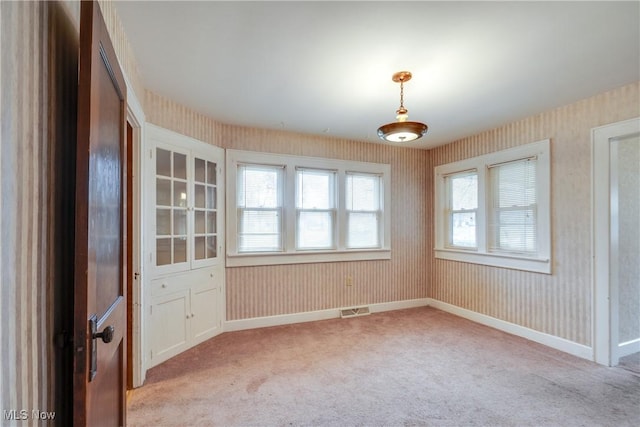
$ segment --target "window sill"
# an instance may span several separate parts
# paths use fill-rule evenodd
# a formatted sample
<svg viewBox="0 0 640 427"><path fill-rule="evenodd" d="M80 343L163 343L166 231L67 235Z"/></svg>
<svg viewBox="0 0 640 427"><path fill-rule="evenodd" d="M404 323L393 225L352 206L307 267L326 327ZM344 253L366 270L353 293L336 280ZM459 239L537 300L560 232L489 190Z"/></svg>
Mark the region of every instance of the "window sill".
<svg viewBox="0 0 640 427"><path fill-rule="evenodd" d="M387 260L391 259L391 249L372 249L370 250L354 250L344 251L316 252L280 253L276 254L272 253L228 254L226 260L226 267L236 267L253 266L316 263L333 262L357 261L372 260Z"/></svg>
<svg viewBox="0 0 640 427"><path fill-rule="evenodd" d="M478 252L475 251L435 248L435 258L448 260L478 264L539 273L551 274L551 263L549 258L534 258L522 256L514 256L505 254Z"/></svg>

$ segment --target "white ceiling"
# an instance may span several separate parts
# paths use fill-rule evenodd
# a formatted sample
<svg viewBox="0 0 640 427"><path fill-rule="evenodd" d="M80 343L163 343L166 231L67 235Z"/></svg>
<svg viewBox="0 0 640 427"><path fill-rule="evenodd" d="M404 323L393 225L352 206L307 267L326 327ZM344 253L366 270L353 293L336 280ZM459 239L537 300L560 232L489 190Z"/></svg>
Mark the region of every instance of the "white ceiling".
<svg viewBox="0 0 640 427"><path fill-rule="evenodd" d="M405 103L411 120L428 123L427 135L409 146L430 148L640 80L640 2L335 2L331 1L241 2L128 1L115 3L133 49L145 87L221 122L378 142L376 131L380 125L393 121L399 104L399 86L390 79L395 71L410 70L414 78L405 85Z"/></svg>

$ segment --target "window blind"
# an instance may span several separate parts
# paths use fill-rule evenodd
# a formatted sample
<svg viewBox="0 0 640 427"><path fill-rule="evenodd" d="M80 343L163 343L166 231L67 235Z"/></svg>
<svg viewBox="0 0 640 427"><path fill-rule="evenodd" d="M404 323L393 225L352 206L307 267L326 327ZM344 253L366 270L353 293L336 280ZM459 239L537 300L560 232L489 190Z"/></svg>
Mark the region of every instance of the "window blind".
<svg viewBox="0 0 640 427"><path fill-rule="evenodd" d="M489 224L489 250L504 251L514 253L532 254L537 252L537 226L536 157L532 157L488 166L489 176L491 184Z"/></svg>
<svg viewBox="0 0 640 427"><path fill-rule="evenodd" d="M237 173L238 239L238 252L249 252L282 251L282 234L283 166L255 165L238 165Z"/></svg>
<svg viewBox="0 0 640 427"><path fill-rule="evenodd" d="M329 249L335 247L335 221L336 211L335 192L336 171L304 168L296 168L296 245L298 249Z"/></svg>
<svg viewBox="0 0 640 427"><path fill-rule="evenodd" d="M352 248L375 248L380 246L381 197L380 196L381 188L380 175L366 174L347 173L346 178L346 192L345 196L347 219L347 247Z"/></svg>

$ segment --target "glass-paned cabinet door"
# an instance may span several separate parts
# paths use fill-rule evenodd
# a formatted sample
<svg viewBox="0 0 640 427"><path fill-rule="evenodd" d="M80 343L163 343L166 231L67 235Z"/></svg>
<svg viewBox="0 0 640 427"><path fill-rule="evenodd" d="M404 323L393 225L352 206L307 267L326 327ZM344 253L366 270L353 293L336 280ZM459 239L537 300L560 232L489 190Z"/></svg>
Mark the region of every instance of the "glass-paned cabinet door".
<svg viewBox="0 0 640 427"><path fill-rule="evenodd" d="M188 177L188 154L156 146L155 153L155 262L157 267L164 266L186 265L189 261L189 227L188 214L189 210Z"/></svg>
<svg viewBox="0 0 640 427"><path fill-rule="evenodd" d="M151 170L148 190L152 195L150 199L153 225L150 230L152 258L152 264L155 272L162 274L215 265L223 260L224 234L222 225L224 220L223 211L224 199L223 170L224 152L221 148L193 143L176 145L154 141L151 151Z"/></svg>
<svg viewBox="0 0 640 427"><path fill-rule="evenodd" d="M217 161L194 155L192 161L194 174L193 185L194 196L193 201L194 229L192 246L193 263L196 267L202 264L209 264L220 256L219 251L219 228L218 219L220 204L218 198L219 187L218 178L219 171Z"/></svg>

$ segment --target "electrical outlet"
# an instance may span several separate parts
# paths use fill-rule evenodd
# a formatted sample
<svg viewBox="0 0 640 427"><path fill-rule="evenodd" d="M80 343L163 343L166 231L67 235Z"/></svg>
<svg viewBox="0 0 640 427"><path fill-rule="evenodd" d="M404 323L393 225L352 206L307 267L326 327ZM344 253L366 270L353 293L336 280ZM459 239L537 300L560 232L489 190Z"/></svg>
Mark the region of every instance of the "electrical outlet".
<svg viewBox="0 0 640 427"><path fill-rule="evenodd" d="M349 274L346 278L346 286L353 286L353 277L350 275Z"/></svg>

